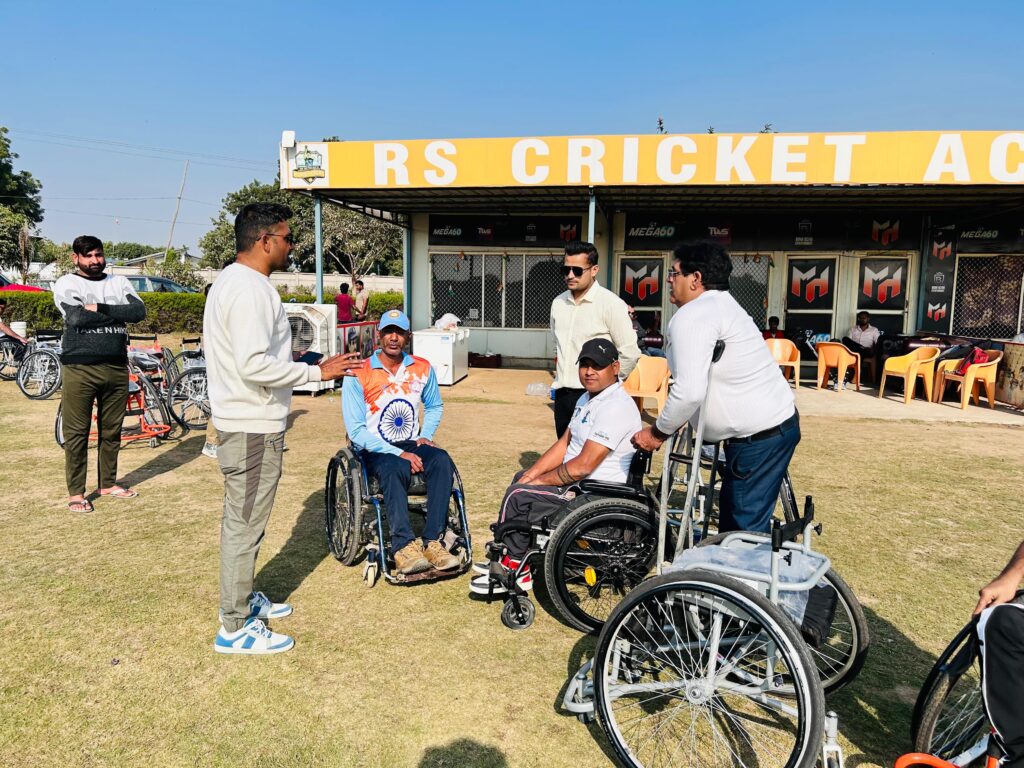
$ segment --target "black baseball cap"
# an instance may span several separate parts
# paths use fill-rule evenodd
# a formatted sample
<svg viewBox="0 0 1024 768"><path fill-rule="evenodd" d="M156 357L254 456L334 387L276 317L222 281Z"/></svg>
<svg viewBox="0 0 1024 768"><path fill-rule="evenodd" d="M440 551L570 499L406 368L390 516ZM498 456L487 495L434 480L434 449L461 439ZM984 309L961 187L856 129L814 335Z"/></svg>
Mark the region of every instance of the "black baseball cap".
<svg viewBox="0 0 1024 768"><path fill-rule="evenodd" d="M584 359L589 359L601 367L605 367L617 361L619 356L619 352L610 340L600 338L596 338L585 342L577 359L577 364Z"/></svg>

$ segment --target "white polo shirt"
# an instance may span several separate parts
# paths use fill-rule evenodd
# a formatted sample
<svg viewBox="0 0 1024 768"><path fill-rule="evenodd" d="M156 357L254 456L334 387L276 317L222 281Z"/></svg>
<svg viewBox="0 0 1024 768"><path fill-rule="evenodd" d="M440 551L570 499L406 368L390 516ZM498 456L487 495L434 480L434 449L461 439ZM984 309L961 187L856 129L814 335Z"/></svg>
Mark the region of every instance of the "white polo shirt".
<svg viewBox="0 0 1024 768"><path fill-rule="evenodd" d="M642 429L640 414L634 402L625 391L620 383L616 382L591 399L590 393L584 393L578 401L569 425L570 440L563 462L567 462L580 455L586 442L590 440L608 448L610 452L589 477L596 480L619 483L626 482L630 464L634 454L634 449L630 441L633 435Z"/></svg>

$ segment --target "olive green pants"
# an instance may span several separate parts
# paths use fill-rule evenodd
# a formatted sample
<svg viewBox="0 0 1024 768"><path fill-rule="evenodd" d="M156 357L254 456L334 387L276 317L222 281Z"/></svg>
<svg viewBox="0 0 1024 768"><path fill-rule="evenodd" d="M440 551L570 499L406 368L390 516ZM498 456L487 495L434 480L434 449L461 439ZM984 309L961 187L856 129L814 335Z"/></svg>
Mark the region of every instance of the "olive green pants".
<svg viewBox="0 0 1024 768"><path fill-rule="evenodd" d="M230 633L240 629L248 614L248 602L253 590L256 560L273 505L282 469L284 432L266 434L221 431L217 457L225 482L220 553L220 603L223 627Z"/></svg>
<svg viewBox="0 0 1024 768"><path fill-rule="evenodd" d="M62 395L61 406L64 441L66 482L69 496L86 495L89 435L93 428L92 418L94 401L96 403L98 447L98 488L109 488L116 484L118 455L121 445L121 433L128 396L128 371L124 364L102 364L90 365L71 364L62 366Z"/></svg>

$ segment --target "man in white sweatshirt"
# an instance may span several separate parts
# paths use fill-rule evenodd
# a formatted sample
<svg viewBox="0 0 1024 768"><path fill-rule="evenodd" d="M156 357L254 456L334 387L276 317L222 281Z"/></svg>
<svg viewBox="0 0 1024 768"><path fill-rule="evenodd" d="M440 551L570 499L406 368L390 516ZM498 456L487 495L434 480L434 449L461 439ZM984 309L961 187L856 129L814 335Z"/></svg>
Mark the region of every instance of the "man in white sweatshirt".
<svg viewBox="0 0 1024 768"><path fill-rule="evenodd" d="M259 203L244 206L234 220L237 260L223 270L208 293L204 314L204 341L212 419L220 440L217 456L226 483L221 531L220 600L222 624L213 645L218 653L263 654L287 651L295 644L289 636L271 631L265 621L291 615L291 606L272 602L261 592L253 592L256 559L273 504L281 471L284 439L293 388L306 382L336 379L361 363L357 355L339 355L314 365L293 361L290 328L280 297L268 278L272 271L286 269L294 241L287 221L293 213L286 205Z"/></svg>

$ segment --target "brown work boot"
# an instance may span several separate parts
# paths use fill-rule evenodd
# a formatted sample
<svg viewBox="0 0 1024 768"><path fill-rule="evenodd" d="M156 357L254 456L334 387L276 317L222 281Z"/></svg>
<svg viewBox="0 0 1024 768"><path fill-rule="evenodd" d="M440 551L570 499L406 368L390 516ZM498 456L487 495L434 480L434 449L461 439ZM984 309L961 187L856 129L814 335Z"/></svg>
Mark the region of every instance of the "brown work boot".
<svg viewBox="0 0 1024 768"><path fill-rule="evenodd" d="M401 574L413 574L422 572L430 569L431 564L424 556L424 550L420 541L415 539L396 553L394 557L397 571Z"/></svg>
<svg viewBox="0 0 1024 768"><path fill-rule="evenodd" d="M425 557L435 569L443 571L457 568L460 563L459 559L446 550L440 541L432 540L427 545L424 551Z"/></svg>

